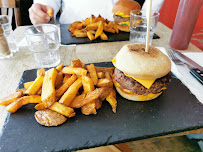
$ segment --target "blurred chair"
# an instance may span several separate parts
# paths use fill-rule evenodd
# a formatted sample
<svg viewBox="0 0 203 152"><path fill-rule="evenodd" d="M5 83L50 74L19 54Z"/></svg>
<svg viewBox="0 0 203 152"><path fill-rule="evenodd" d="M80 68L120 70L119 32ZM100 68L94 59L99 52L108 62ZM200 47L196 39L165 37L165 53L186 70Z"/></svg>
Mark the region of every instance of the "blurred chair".
<svg viewBox="0 0 203 152"><path fill-rule="evenodd" d="M13 25L13 29L14 28L21 25L20 9L19 6L19 0L0 0L0 15L8 15L11 20L11 24Z"/></svg>

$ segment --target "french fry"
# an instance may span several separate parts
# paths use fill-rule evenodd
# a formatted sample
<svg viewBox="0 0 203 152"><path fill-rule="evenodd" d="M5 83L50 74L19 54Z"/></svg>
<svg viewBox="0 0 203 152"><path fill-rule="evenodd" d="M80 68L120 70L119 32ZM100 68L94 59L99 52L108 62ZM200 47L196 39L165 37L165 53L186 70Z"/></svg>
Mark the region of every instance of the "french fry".
<svg viewBox="0 0 203 152"><path fill-rule="evenodd" d="M79 21L77 21L71 24L71 28L74 28L79 30L82 29L83 23Z"/></svg>
<svg viewBox="0 0 203 152"><path fill-rule="evenodd" d="M95 39L94 35L89 31L87 31L87 36L91 41Z"/></svg>
<svg viewBox="0 0 203 152"><path fill-rule="evenodd" d="M26 89L30 88L28 87L31 86L34 81L32 81L24 83L24 88Z"/></svg>
<svg viewBox="0 0 203 152"><path fill-rule="evenodd" d="M100 87L113 87L113 82L110 80L106 78L102 78L104 79L99 79L97 85L95 86Z"/></svg>
<svg viewBox="0 0 203 152"><path fill-rule="evenodd" d="M75 108L79 108L89 103L94 101L94 100L98 99L103 92L103 88L99 88L95 89L96 90L90 92L86 94L84 93L74 98L70 105L70 107Z"/></svg>
<svg viewBox="0 0 203 152"><path fill-rule="evenodd" d="M72 60L71 62L71 66L74 68L86 68L85 64L82 63L80 59L75 59L77 60Z"/></svg>
<svg viewBox="0 0 203 152"><path fill-rule="evenodd" d="M63 73L61 71L57 73L55 84L55 88L59 88L63 83Z"/></svg>
<svg viewBox="0 0 203 152"><path fill-rule="evenodd" d="M94 31L98 29L99 25L99 22L95 22L97 23L92 23L86 26L86 28L85 28L87 31L92 30Z"/></svg>
<svg viewBox="0 0 203 152"><path fill-rule="evenodd" d="M56 90L56 97L60 97L71 85L75 82L77 78L76 74L74 74L64 83L63 84L60 88Z"/></svg>
<svg viewBox="0 0 203 152"><path fill-rule="evenodd" d="M0 105L2 106L6 106L10 104L18 99L23 96L23 92L22 91L18 91L18 92L13 93L6 97L0 100Z"/></svg>
<svg viewBox="0 0 203 152"><path fill-rule="evenodd" d="M86 18L86 19L83 24L85 25L83 26L86 26L90 24L90 18Z"/></svg>
<svg viewBox="0 0 203 152"><path fill-rule="evenodd" d="M82 68L75 68L68 66L66 68L65 66L62 70L62 73L67 74L75 74L80 76L85 75L87 74L87 70L86 70Z"/></svg>
<svg viewBox="0 0 203 152"><path fill-rule="evenodd" d="M86 37L87 35L87 33L81 30L75 30L72 35L72 36L79 37Z"/></svg>
<svg viewBox="0 0 203 152"><path fill-rule="evenodd" d="M112 87L102 87L101 90L102 88L101 93L99 97L100 100L102 101L106 99L106 98L110 93L112 89Z"/></svg>
<svg viewBox="0 0 203 152"><path fill-rule="evenodd" d="M104 78L105 76L106 75L102 72L98 72L97 75L98 78Z"/></svg>
<svg viewBox="0 0 203 152"><path fill-rule="evenodd" d="M29 103L41 103L41 97L37 95L33 95L31 96L25 96L18 99L7 106L6 108L8 112L13 113L17 111L18 109L24 105L28 104Z"/></svg>
<svg viewBox="0 0 203 152"><path fill-rule="evenodd" d="M97 112L96 110L96 106L95 102L91 102L93 103L90 103L86 105L85 104L82 108L81 106L81 112L86 115L95 114L96 116Z"/></svg>
<svg viewBox="0 0 203 152"><path fill-rule="evenodd" d="M36 92L40 89L38 88L42 87L43 82L44 78L44 76L40 75L40 76L35 79L35 80L28 88L24 93L27 94L32 95L36 94Z"/></svg>
<svg viewBox="0 0 203 152"><path fill-rule="evenodd" d="M96 33L96 31L92 30L87 31L90 32L95 35Z"/></svg>
<svg viewBox="0 0 203 152"><path fill-rule="evenodd" d="M109 71L106 71L105 74L105 78L110 79L108 80L112 81L111 75Z"/></svg>
<svg viewBox="0 0 203 152"><path fill-rule="evenodd" d="M101 21L100 20L98 28L95 35L95 39L101 35L103 31L103 22Z"/></svg>
<svg viewBox="0 0 203 152"><path fill-rule="evenodd" d="M71 76L71 74L65 74L64 78L63 79L63 83L65 83Z"/></svg>
<svg viewBox="0 0 203 152"><path fill-rule="evenodd" d="M90 74L90 76L93 81L94 85L95 85L98 83L98 79L96 71L94 64L89 64L91 65L87 65L87 68Z"/></svg>
<svg viewBox="0 0 203 152"><path fill-rule="evenodd" d="M97 99L93 102L95 102L95 108L97 109L101 108L102 104L102 101L99 99Z"/></svg>
<svg viewBox="0 0 203 152"><path fill-rule="evenodd" d="M17 92L21 91L24 95L24 92L28 89L23 88L21 89L16 89L16 93Z"/></svg>
<svg viewBox="0 0 203 152"><path fill-rule="evenodd" d="M109 21L109 24L108 22L107 27L112 28L113 28L113 22Z"/></svg>
<svg viewBox="0 0 203 152"><path fill-rule="evenodd" d="M62 104L57 102L54 103L48 108L63 115L70 118L71 117L75 116L74 109L73 109Z"/></svg>
<svg viewBox="0 0 203 152"><path fill-rule="evenodd" d="M116 90L112 89L110 94L106 97L106 99L109 103L111 105L112 109L113 112L116 113L117 101L115 98L115 91Z"/></svg>
<svg viewBox="0 0 203 152"><path fill-rule="evenodd" d="M99 72L112 71L113 72L115 68L113 67L99 67L95 66L96 72L98 73Z"/></svg>
<svg viewBox="0 0 203 152"><path fill-rule="evenodd" d="M84 92L85 93L87 93L93 91L95 89L94 86L92 79L87 76L82 76L82 81Z"/></svg>
<svg viewBox="0 0 203 152"><path fill-rule="evenodd" d="M102 21L103 22L105 22L105 20L102 16L101 18L101 15L100 15L93 20L94 23Z"/></svg>
<svg viewBox="0 0 203 152"><path fill-rule="evenodd" d="M42 86L36 93L36 95L41 95L42 93Z"/></svg>
<svg viewBox="0 0 203 152"><path fill-rule="evenodd" d="M100 36L101 39L104 40L108 40L108 39L107 35L103 32Z"/></svg>
<svg viewBox="0 0 203 152"><path fill-rule="evenodd" d="M51 9L49 9L47 15L48 13L48 15L51 19L53 12L53 10Z"/></svg>
<svg viewBox="0 0 203 152"><path fill-rule="evenodd" d="M44 106L48 107L53 104L53 102L57 101L56 100L55 93L55 83L57 75L57 70L54 68L51 69L45 72L44 81L43 80L42 90L42 95L41 93L42 102L46 105Z"/></svg>
<svg viewBox="0 0 203 152"><path fill-rule="evenodd" d="M40 102L42 103L38 103L35 107L36 110L43 110L47 108L45 106L44 103Z"/></svg>
<svg viewBox="0 0 203 152"><path fill-rule="evenodd" d="M40 75L44 76L45 74L45 70L46 69L42 68L38 70L37 71L37 77L42 76Z"/></svg>
<svg viewBox="0 0 203 152"><path fill-rule="evenodd" d="M118 32L119 34L119 29L117 27L116 23L114 21L113 28L117 34Z"/></svg>
<svg viewBox="0 0 203 152"><path fill-rule="evenodd" d="M108 26L104 26L103 29L105 32L115 33L115 29L107 27Z"/></svg>
<svg viewBox="0 0 203 152"><path fill-rule="evenodd" d="M67 106L69 106L72 101L76 95L79 89L82 85L82 79L81 77L77 79L68 89L63 95L60 99L59 102L60 103L62 103L66 105Z"/></svg>
<svg viewBox="0 0 203 152"><path fill-rule="evenodd" d="M62 71L63 67L63 64L61 64L57 66L56 69L58 72Z"/></svg>
<svg viewBox="0 0 203 152"><path fill-rule="evenodd" d="M91 15L90 20L90 24L94 22L92 21L96 18L95 17L94 15Z"/></svg>

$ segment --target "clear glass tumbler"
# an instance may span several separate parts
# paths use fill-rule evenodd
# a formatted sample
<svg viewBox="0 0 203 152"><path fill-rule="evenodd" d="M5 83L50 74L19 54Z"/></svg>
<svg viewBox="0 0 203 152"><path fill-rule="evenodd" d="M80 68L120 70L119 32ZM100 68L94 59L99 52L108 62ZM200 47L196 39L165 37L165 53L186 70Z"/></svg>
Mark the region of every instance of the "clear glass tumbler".
<svg viewBox="0 0 203 152"><path fill-rule="evenodd" d="M19 46L18 48L14 33L13 32L11 24L11 18L7 15L0 15L0 20L1 24L0 22L2 28L4 32L4 36L6 37L7 42L9 46L10 51L15 53L16 52L19 50Z"/></svg>
<svg viewBox="0 0 203 152"><path fill-rule="evenodd" d="M147 18L145 14L145 12L143 12L140 10L132 10L130 14L130 43L146 43L147 31ZM153 11L152 10L151 16L150 33L150 37L149 44L151 45L154 33L155 33L156 27L159 17L159 12Z"/></svg>
<svg viewBox="0 0 203 152"><path fill-rule="evenodd" d="M57 26L49 24L42 24L40 25L34 25L26 29L25 32L26 37L28 44L29 49L33 52L35 59L35 60L37 67L52 67L57 66L60 62L60 57L58 52L60 45Z"/></svg>

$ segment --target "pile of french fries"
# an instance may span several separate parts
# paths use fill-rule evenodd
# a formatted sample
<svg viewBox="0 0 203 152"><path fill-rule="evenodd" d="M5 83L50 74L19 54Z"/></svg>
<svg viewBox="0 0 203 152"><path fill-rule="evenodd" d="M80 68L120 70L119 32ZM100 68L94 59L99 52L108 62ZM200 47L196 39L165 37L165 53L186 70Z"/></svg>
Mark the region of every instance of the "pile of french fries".
<svg viewBox="0 0 203 152"><path fill-rule="evenodd" d="M91 15L91 17L81 21L77 21L71 24L68 29L72 34L72 36L79 37L88 37L91 41L94 40L99 37L103 40L108 40L108 38L106 34L103 32L115 33L119 33L119 29L121 31L129 32L129 27L127 27L127 31L125 27L129 25L121 25L114 22L108 21L110 20L105 19L99 15L100 16L96 17L93 15Z"/></svg>
<svg viewBox="0 0 203 152"><path fill-rule="evenodd" d="M17 89L16 92L0 100L0 106L6 106L7 111L11 113L15 113L18 109L24 105L31 103L37 103L34 108L37 110L50 109L63 115L69 118L75 116L74 108L81 108L81 112L86 115L96 114L98 109L102 107L102 101L107 100L111 106L114 113L116 113L116 108L117 104L116 97L116 93L113 87L112 76L114 68L97 67L93 65L95 64L84 65L79 59L71 61L71 66L62 67L64 66L62 64L54 68L47 70L47 71L43 68L37 71L37 78L33 81L24 83L24 89Z"/></svg>

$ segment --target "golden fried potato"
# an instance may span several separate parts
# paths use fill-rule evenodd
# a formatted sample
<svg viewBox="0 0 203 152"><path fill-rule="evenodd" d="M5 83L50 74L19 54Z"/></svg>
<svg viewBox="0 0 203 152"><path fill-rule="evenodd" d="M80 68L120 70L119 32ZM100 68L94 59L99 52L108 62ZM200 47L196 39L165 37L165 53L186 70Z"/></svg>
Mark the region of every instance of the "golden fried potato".
<svg viewBox="0 0 203 152"><path fill-rule="evenodd" d="M68 89L63 95L60 99L59 102L60 103L62 103L66 105L67 106L69 106L70 105L72 101L75 97L78 92L79 89L82 85L82 79L81 77L77 79Z"/></svg>
<svg viewBox="0 0 203 152"><path fill-rule="evenodd" d="M101 39L104 40L108 40L108 39L107 35L103 32L100 36Z"/></svg>
<svg viewBox="0 0 203 152"><path fill-rule="evenodd" d="M46 69L42 68L38 70L37 71L37 77L42 76L46 75L45 74L45 70Z"/></svg>
<svg viewBox="0 0 203 152"><path fill-rule="evenodd" d="M72 60L71 62L71 66L74 68L84 68L85 69L86 68L85 64L82 63L80 59L75 59L77 60Z"/></svg>
<svg viewBox="0 0 203 152"><path fill-rule="evenodd" d="M66 66L68 67L64 67L62 71L62 73L67 74L75 74L80 76L85 75L87 74L87 70L86 70L82 68L74 68L70 66Z"/></svg>
<svg viewBox="0 0 203 152"><path fill-rule="evenodd" d="M93 31L97 30L99 26L99 22L95 22L97 23L92 23L88 25L87 25L85 29L88 31L92 30Z"/></svg>
<svg viewBox="0 0 203 152"><path fill-rule="evenodd" d="M91 102L93 103L90 103L86 105L85 104L82 108L81 106L81 112L86 115L95 114L96 116L97 112L96 110L96 106L95 102Z"/></svg>
<svg viewBox="0 0 203 152"><path fill-rule="evenodd" d="M77 77L77 76L78 75L74 74L64 83L63 84L60 88L56 90L56 97L60 97L72 84L76 81Z"/></svg>
<svg viewBox="0 0 203 152"><path fill-rule="evenodd" d="M116 94L115 96L116 93L114 89L112 89L110 93L106 98L106 99L109 103L111 105L112 109L113 112L116 113L117 101L115 98L116 98Z"/></svg>
<svg viewBox="0 0 203 152"><path fill-rule="evenodd" d="M85 93L87 93L92 91L96 88L94 88L94 84L92 80L92 79L87 76L82 76L82 81L84 92Z"/></svg>
<svg viewBox="0 0 203 152"><path fill-rule="evenodd" d="M73 109L62 104L57 102L54 103L48 108L63 115L70 118L71 117L75 116L74 109Z"/></svg>
<svg viewBox="0 0 203 152"><path fill-rule="evenodd" d="M93 81L93 82L95 86L98 82L98 79L96 71L94 64L89 64L91 65L87 65L88 72L90 73L90 76Z"/></svg>
<svg viewBox="0 0 203 152"><path fill-rule="evenodd" d="M87 36L91 41L95 39L94 35L89 31L87 31Z"/></svg>
<svg viewBox="0 0 203 152"><path fill-rule="evenodd" d="M57 66L56 69L58 72L62 71L63 67L63 64L61 64Z"/></svg>
<svg viewBox="0 0 203 152"><path fill-rule="evenodd" d="M56 100L55 93L55 83L57 75L57 70L54 68L51 69L45 72L44 81L43 80L42 90L42 95L41 93L42 102L46 105L44 106L48 107L53 104L53 102L57 101Z"/></svg>
<svg viewBox="0 0 203 152"><path fill-rule="evenodd" d="M13 93L6 97L0 100L0 105L2 106L6 106L10 104L18 99L23 96L23 92L22 91L18 91L18 92Z"/></svg>
<svg viewBox="0 0 203 152"><path fill-rule="evenodd" d="M32 95L36 94L36 93L39 89L40 88L41 88L43 83L44 77L45 76L40 75L40 76L36 78L34 82L30 85L24 93L27 94Z"/></svg>
<svg viewBox="0 0 203 152"><path fill-rule="evenodd" d="M71 74L64 74L63 83L65 83L71 76Z"/></svg>
<svg viewBox="0 0 203 152"><path fill-rule="evenodd" d="M25 105L29 103L41 103L41 97L38 95L32 95L30 96L25 96L18 99L7 106L6 108L8 112L13 113L17 111L18 109L24 105Z"/></svg>
<svg viewBox="0 0 203 152"><path fill-rule="evenodd" d="M26 89L30 88L28 87L31 86L34 81L32 81L24 83L24 88Z"/></svg>
<svg viewBox="0 0 203 152"><path fill-rule="evenodd" d="M100 36L103 32L103 22L101 21L100 20L98 28L95 35L95 39Z"/></svg>
<svg viewBox="0 0 203 152"><path fill-rule="evenodd" d="M110 80L106 78L102 78L104 79L99 79L97 85L95 86L100 87L113 87L113 82Z"/></svg>
<svg viewBox="0 0 203 152"><path fill-rule="evenodd" d="M97 75L98 78L104 78L105 76L106 75L102 72L98 72Z"/></svg>

